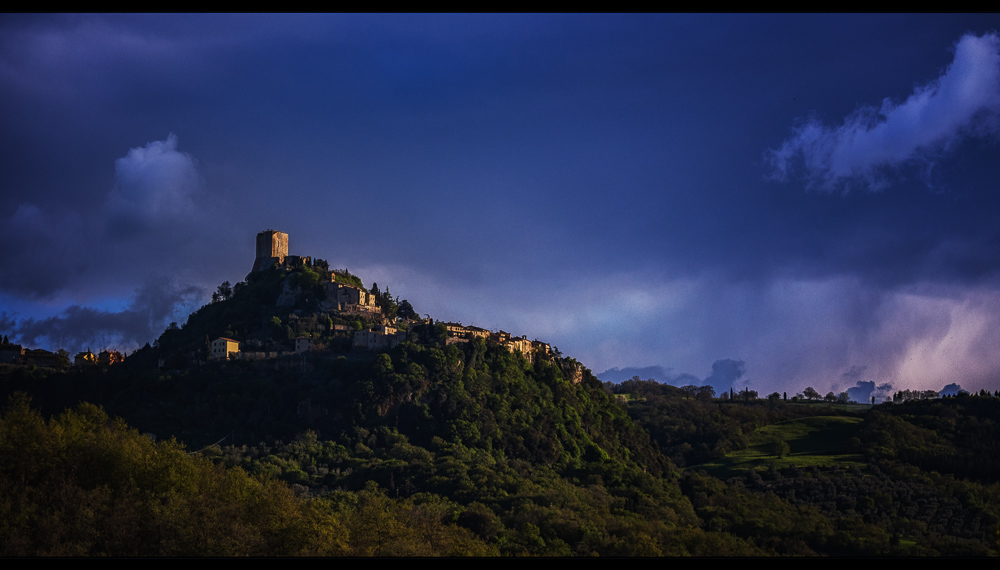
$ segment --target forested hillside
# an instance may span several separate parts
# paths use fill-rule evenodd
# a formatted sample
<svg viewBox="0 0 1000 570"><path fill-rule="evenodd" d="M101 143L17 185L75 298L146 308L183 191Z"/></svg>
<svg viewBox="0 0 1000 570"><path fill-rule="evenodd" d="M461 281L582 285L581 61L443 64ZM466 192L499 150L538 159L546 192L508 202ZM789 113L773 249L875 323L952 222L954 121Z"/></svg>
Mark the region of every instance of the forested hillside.
<svg viewBox="0 0 1000 570"><path fill-rule="evenodd" d="M996 398L969 396L872 408L750 399L725 401L645 380L606 386L569 357L529 358L478 337L454 343L442 323L405 322L406 341L387 351L358 350L332 325L357 319L316 309L322 295L308 270L264 273L199 311L118 366L60 369L0 364L0 388L12 399L0 420L0 553L7 555L616 555L994 555L1000 534L1000 489L995 458L1000 407ZM847 414L858 428L842 442L860 460L832 467L786 445L763 449L763 469L737 468L723 481L701 466L764 446L755 433L809 417ZM263 346L310 334L319 350L261 360L207 360L206 340L223 334ZM274 298L291 291L293 302L277 308Z"/></svg>

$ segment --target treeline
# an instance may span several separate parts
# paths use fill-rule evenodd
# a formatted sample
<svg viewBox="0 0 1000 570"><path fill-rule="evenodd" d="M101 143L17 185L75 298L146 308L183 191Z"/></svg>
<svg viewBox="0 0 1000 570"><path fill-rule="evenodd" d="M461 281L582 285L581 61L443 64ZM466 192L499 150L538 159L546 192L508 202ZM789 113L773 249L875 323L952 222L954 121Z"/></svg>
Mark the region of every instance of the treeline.
<svg viewBox="0 0 1000 570"><path fill-rule="evenodd" d="M749 474L736 485L755 495L775 495L802 509L808 509L840 528L847 526L864 529L862 543L853 548L838 551L823 547L817 548L837 554L864 552L875 554L894 551L912 556L987 556L996 552L1000 501L997 484L983 485L914 469L898 462L875 461L863 472L855 467L847 469L794 468ZM823 540L843 541L844 537L828 537Z"/></svg>
<svg viewBox="0 0 1000 570"><path fill-rule="evenodd" d="M872 458L903 461L924 471L948 474L985 483L1000 483L1000 418L1000 397L961 395L937 400L909 401L902 405L883 405L873 411L866 422L864 433L866 450Z"/></svg>

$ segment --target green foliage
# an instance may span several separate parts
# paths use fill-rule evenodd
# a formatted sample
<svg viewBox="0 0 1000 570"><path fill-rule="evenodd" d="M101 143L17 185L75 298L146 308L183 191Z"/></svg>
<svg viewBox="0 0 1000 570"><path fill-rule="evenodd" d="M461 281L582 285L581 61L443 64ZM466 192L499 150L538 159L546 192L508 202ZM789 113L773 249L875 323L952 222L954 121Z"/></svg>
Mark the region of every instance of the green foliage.
<svg viewBox="0 0 1000 570"><path fill-rule="evenodd" d="M911 400L899 405L885 404L872 411L861 436L866 452L874 458L904 461L926 470L952 474L987 483L1000 482L1000 464L995 460L1000 454L1000 398L989 396L968 396L933 400Z"/></svg>
<svg viewBox="0 0 1000 570"><path fill-rule="evenodd" d="M855 417L825 416L815 416L790 420L762 427L749 436L747 449L731 452L725 457L698 466L715 476L726 478L749 469L762 469L774 464L778 468L794 466L864 464L864 458L860 453L860 448L851 449L851 442L863 424L863 419Z"/></svg>
<svg viewBox="0 0 1000 570"><path fill-rule="evenodd" d="M174 441L156 443L117 419L110 419L100 408L86 403L47 422L29 406L26 398L15 398L0 419L0 489L4 498L0 505L0 553L6 556L71 555L80 556L340 554L343 546L336 538L343 532L337 520L314 504L296 500L289 489L273 481L253 479L239 469L224 470L208 461L191 457Z"/></svg>
<svg viewBox="0 0 1000 570"><path fill-rule="evenodd" d="M360 278L350 273L345 269L343 270L333 270L333 276L334 280L339 283L342 283L356 287L360 289L365 289L365 288Z"/></svg>
<svg viewBox="0 0 1000 570"><path fill-rule="evenodd" d="M357 493L335 492L330 498L331 502L339 505L338 511L347 522L347 531L352 538L348 554L354 556L495 556L499 554L498 548L483 543L471 530L446 522L454 518L460 507L438 497L427 495L398 501L390 500L375 484L370 484Z"/></svg>
<svg viewBox="0 0 1000 570"><path fill-rule="evenodd" d="M844 411L828 407L818 408L792 405L775 399L746 401L738 400L711 400L705 397L705 391L692 386L689 390L635 378L620 384L606 387L611 393L631 395L627 407L629 415L648 431L664 453L678 466L701 465L724 457L733 452L745 449L751 444L750 435L760 428L793 418L823 415L844 415Z"/></svg>
<svg viewBox="0 0 1000 570"><path fill-rule="evenodd" d="M405 299L398 303L398 307L397 316L403 319L416 320L420 319L419 315L408 300Z"/></svg>
<svg viewBox="0 0 1000 570"><path fill-rule="evenodd" d="M786 441L782 439L775 439L772 443L771 450L774 455L778 458L782 458L786 456L790 453L790 447Z"/></svg>

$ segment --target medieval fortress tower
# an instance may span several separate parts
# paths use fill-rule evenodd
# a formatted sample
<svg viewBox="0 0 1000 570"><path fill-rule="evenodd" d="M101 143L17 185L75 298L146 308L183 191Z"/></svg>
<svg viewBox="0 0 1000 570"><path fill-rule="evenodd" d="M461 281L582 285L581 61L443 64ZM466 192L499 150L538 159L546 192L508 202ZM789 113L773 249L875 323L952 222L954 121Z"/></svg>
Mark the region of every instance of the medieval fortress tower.
<svg viewBox="0 0 1000 570"><path fill-rule="evenodd" d="M287 233L269 229L256 235L256 255L251 274L266 270L276 265L288 267L313 266L313 259L308 256L297 256L288 254L289 237ZM335 310L358 314L381 315L381 310L377 307L375 296L365 289L337 281L336 270L328 273L329 280L326 284L326 298L320 305L325 310ZM290 290L286 290L278 300L278 306L294 303L294 296ZM329 268L325 262L318 260L325 270Z"/></svg>
<svg viewBox="0 0 1000 570"><path fill-rule="evenodd" d="M271 229L258 233L256 239L256 255L254 264L251 273L257 272L267 268L275 264L281 264L288 255L288 233L277 231Z"/></svg>

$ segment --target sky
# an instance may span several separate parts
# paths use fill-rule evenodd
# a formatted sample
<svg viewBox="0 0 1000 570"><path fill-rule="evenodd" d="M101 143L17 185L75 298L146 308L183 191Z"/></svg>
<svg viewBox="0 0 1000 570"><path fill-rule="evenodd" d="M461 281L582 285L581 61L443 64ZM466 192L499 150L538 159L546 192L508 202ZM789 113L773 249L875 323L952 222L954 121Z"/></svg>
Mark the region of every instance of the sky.
<svg viewBox="0 0 1000 570"><path fill-rule="evenodd" d="M900 389L1000 389L1000 20L1000 15L99 15L0 15L0 333L29 347L135 349L207 302L219 283L241 281L253 265L255 233L271 228L289 233L289 253L321 258L411 302L420 314L544 340L612 382L633 377L738 390L878 394Z"/></svg>

